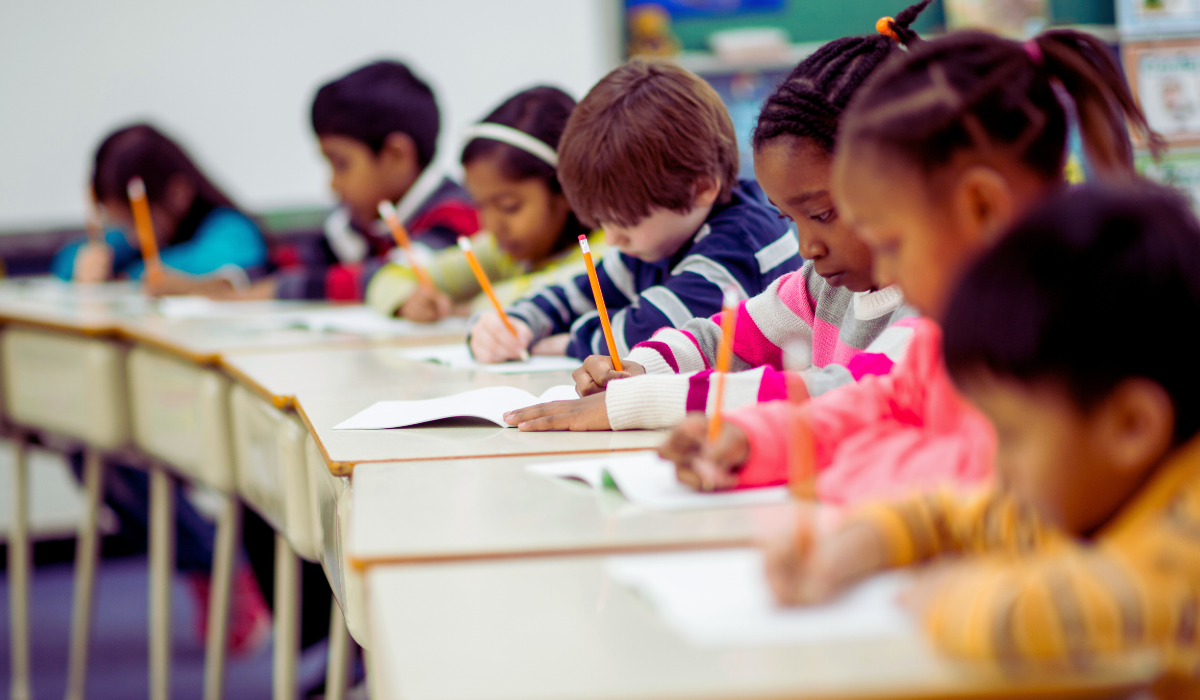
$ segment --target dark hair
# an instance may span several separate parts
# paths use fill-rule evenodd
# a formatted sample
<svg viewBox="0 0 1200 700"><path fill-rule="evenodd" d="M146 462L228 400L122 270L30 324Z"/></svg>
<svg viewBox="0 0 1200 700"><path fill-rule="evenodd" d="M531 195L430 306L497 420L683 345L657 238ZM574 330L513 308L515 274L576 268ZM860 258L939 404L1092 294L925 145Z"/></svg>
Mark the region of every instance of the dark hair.
<svg viewBox="0 0 1200 700"><path fill-rule="evenodd" d="M312 126L316 135L339 135L353 138L367 145L376 155L380 152L388 135L398 132L408 135L415 142L420 167L424 168L434 159L439 131L439 110L431 88L402 63L395 61L379 61L358 69L321 87L314 98L311 113Z"/></svg>
<svg viewBox="0 0 1200 700"><path fill-rule="evenodd" d="M969 271L952 298L944 322L945 359L949 370L959 383L981 369L1025 382L1047 379L1060 380L1083 409L1093 406L1127 378L1142 377L1160 384L1172 398L1176 412L1175 438L1181 442L1200 431L1200 367L1195 360L1194 328L1200 317L1200 227L1185 200L1175 192L1147 183L1123 188L1085 186L1051 197L1039 205ZM1130 337L1129 328L1144 329L1135 337Z"/></svg>
<svg viewBox="0 0 1200 700"><path fill-rule="evenodd" d="M593 225L600 221L633 227L658 207L684 213L693 206L696 182L705 177L720 178L719 203L729 202L738 167L737 141L730 116L717 93L703 79L670 61L638 58L620 66L601 79L576 107L566 126L559 149L559 177L571 206L584 222Z"/></svg>
<svg viewBox="0 0 1200 700"><path fill-rule="evenodd" d="M148 201L155 202L163 199L172 180L181 177L188 181L195 193L190 209L185 213L172 238L172 244L188 240L204 218L217 207L238 208L225 193L218 188L201 172L188 155L176 142L149 124L136 124L115 131L103 140L95 153L91 179L92 189L98 202L109 200L126 201L128 182L135 177L140 177L145 183Z"/></svg>
<svg viewBox="0 0 1200 700"><path fill-rule="evenodd" d="M768 141L786 135L811 139L827 151L832 153L840 120L850 100L875 69L900 49L898 43L890 37L878 33L871 35L847 37L829 42L799 63L767 99L760 113L752 139L753 149L758 150ZM933 0L923 0L901 12L889 25L905 47L913 44L920 39L909 26Z"/></svg>
<svg viewBox="0 0 1200 700"><path fill-rule="evenodd" d="M577 102L568 94L556 87L538 86L523 91L509 98L486 117L482 122L505 125L527 134L557 150L568 119ZM495 158L504 177L514 182L531 179L541 180L551 193L559 194L563 192L556 168L540 158L514 146L484 137L476 137L469 141L463 149L461 160L463 167L481 158ZM553 250L561 250L575 244L580 234L586 234L587 230L572 211Z"/></svg>
<svg viewBox="0 0 1200 700"><path fill-rule="evenodd" d="M1120 179L1133 177L1133 155L1126 123L1130 122L1156 149L1161 140L1150 129L1126 83L1122 71L1103 42L1087 34L1070 30L1051 30L1024 44L979 31L961 31L924 43L875 72L847 109L842 128L842 143L867 141L920 165L927 174L948 162L961 149L1005 149L1044 179L1061 180L1069 120L1054 84L1059 83L1075 104L1087 156L1099 175Z"/></svg>

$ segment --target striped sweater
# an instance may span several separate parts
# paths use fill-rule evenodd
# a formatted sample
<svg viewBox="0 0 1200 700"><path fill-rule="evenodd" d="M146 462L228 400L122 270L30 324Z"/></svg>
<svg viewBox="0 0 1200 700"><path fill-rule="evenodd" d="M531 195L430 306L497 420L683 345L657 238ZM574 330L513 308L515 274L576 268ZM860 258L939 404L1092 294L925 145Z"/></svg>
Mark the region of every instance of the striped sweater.
<svg viewBox="0 0 1200 700"><path fill-rule="evenodd" d="M970 499L950 494L931 494L893 503L868 506L852 517L871 526L884 538L891 566L905 566L947 555L969 555L940 577L922 621L937 647L959 656L1007 661L1026 659L1059 659L1080 664L1106 653L1149 647L1162 651L1175 675L1194 693L1200 692L1200 626L1200 454L1200 437L1176 450L1098 533L1087 539L1073 538L1040 524L1033 512L997 487Z"/></svg>
<svg viewBox="0 0 1200 700"><path fill-rule="evenodd" d="M815 396L869 374L885 374L903 354L912 328L892 326L898 320L915 315L895 286L864 294L829 285L809 261L800 270L780 277L763 293L738 305L731 368L723 397L723 410L757 402L788 398L785 370L800 370L808 395ZM709 386L722 336L720 313L709 318L696 318L677 328L662 328L649 340L635 346L627 358L645 367L647 375L613 382L607 388L606 406L612 429L671 427L681 421L687 411L711 411Z"/></svg>
<svg viewBox="0 0 1200 700"><path fill-rule="evenodd" d="M730 203L715 206L706 221L691 239L669 258L649 263L610 249L596 267L619 353L623 355L664 326L678 327L698 316L707 317L720 311L724 288L733 288L742 300L757 295L781 275L800 268L797 238L761 199L754 183L743 183L734 188ZM607 351L587 274L580 274L569 284L551 286L516 303L507 312L527 324L533 332L533 343L556 334L571 333L567 354L580 359Z"/></svg>

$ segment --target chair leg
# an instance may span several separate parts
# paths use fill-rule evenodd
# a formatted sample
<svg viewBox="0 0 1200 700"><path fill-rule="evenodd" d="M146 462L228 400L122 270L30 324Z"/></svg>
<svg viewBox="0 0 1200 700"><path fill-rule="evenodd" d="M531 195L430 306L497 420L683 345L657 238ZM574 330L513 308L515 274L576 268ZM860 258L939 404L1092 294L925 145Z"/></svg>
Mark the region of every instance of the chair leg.
<svg viewBox="0 0 1200 700"><path fill-rule="evenodd" d="M299 651L300 579L300 562L284 536L276 533L276 542L273 671L273 700L295 700L297 692L297 668Z"/></svg>
<svg viewBox="0 0 1200 700"><path fill-rule="evenodd" d="M204 685L204 700L219 700L223 696L229 617L231 602L231 587L236 559L237 543L240 538L241 524L241 509L238 500L233 495L226 495L223 510L217 523L207 626Z"/></svg>
<svg viewBox="0 0 1200 700"><path fill-rule="evenodd" d="M84 450L83 479L85 494L85 510L79 526L76 547L75 574L71 631L67 681L66 700L83 700L85 695L91 624L92 620L99 548L99 515L104 483L104 467L100 454L91 447Z"/></svg>
<svg viewBox="0 0 1200 700"><path fill-rule="evenodd" d="M29 480L26 444L28 439L23 435L17 435L14 440L13 517L8 543L8 556L10 647L10 697L14 700L32 700L29 626L30 584L32 561L28 530Z"/></svg>
<svg viewBox="0 0 1200 700"><path fill-rule="evenodd" d="M149 674L150 700L168 700L170 696L170 672L171 646L170 642L171 586L175 564L175 485L170 474L160 464L153 464L150 469L149 598Z"/></svg>
<svg viewBox="0 0 1200 700"><path fill-rule="evenodd" d="M325 688L325 700L344 700L349 679L349 674L351 646L347 627L339 605L335 600L331 608L331 618L328 647L328 655Z"/></svg>

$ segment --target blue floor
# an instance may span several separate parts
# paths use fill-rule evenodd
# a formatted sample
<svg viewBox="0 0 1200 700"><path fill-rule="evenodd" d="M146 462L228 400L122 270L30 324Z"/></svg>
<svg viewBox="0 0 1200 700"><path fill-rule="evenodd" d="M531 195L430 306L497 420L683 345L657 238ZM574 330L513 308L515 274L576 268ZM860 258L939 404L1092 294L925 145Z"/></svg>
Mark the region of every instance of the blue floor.
<svg viewBox="0 0 1200 700"><path fill-rule="evenodd" d="M126 700L148 697L147 591L148 575L145 557L126 557L101 561L90 651L87 696L88 700ZM33 582L31 619L34 698L47 700L64 697L72 594L72 565L38 566ZM185 587L177 581L173 592L172 625L173 663L171 671L172 699L183 700L202 697L203 643L195 636L193 620L195 610ZM271 649L268 643L251 657L231 659L227 667L225 698L232 700L268 700L271 696ZM0 581L0 697L7 697L9 686L9 606L7 579ZM317 685L323 677L326 645L322 642L305 651L300 664L300 689Z"/></svg>

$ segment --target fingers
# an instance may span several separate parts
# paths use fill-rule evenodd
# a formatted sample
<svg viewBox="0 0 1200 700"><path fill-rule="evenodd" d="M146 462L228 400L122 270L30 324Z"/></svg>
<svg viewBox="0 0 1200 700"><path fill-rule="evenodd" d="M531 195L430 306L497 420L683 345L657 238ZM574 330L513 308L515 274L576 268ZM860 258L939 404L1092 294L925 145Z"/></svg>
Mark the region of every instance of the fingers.
<svg viewBox="0 0 1200 700"><path fill-rule="evenodd" d="M768 581L777 602L782 605L794 605L798 603L796 592L801 572L800 559L795 548L791 546L791 539L785 535L768 540L762 544Z"/></svg>
<svg viewBox="0 0 1200 700"><path fill-rule="evenodd" d="M520 358L525 350L526 345L511 333L497 314L493 312L482 316L471 331L471 347L477 361L487 364L507 361ZM514 325L520 334L522 327L526 333L526 341L532 337L532 332L524 325L514 320Z"/></svg>
<svg viewBox="0 0 1200 700"><path fill-rule="evenodd" d="M540 404L510 411L503 416L506 421L511 425L517 425L522 422L533 420L545 416L565 412L563 405L572 402L549 402L551 403Z"/></svg>
<svg viewBox="0 0 1200 700"><path fill-rule="evenodd" d="M553 402L511 412L505 415L505 420L511 425L516 425L522 431L570 430L575 431L610 430L604 396L598 396L574 400Z"/></svg>

